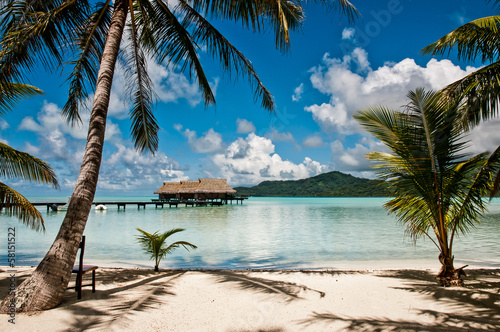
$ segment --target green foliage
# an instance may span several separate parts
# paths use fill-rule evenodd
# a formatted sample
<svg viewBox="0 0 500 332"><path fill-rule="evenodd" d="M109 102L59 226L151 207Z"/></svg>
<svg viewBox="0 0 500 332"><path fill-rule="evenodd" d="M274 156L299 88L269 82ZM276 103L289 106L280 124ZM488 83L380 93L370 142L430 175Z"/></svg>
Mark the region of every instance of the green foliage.
<svg viewBox="0 0 500 332"><path fill-rule="evenodd" d="M333 172L325 173L309 178L300 180L278 181L265 181L254 187L236 187L238 194L252 196L287 197L383 197L387 195L383 181L358 178L351 175L342 173L334 170Z"/></svg>
<svg viewBox="0 0 500 332"><path fill-rule="evenodd" d="M479 222L479 216L487 209L483 197L488 194L493 185L493 178L500 168L500 147L491 154L487 152L472 156L463 152L468 143L459 121L461 106L460 102L443 102L441 94L418 89L408 93L409 103L402 112L380 107L368 108L357 113L354 117L361 125L389 148L391 153L370 152L368 158L377 162L376 169L380 179L385 181L393 198L383 206L396 215L399 221L406 225L406 233L415 239L425 235L439 248L445 275L453 270L453 262L452 247L455 234L466 233Z"/></svg>
<svg viewBox="0 0 500 332"><path fill-rule="evenodd" d="M500 33L500 16L491 16L474 20L463 25L421 50L421 54L444 55L449 55L452 50L456 50L458 59L468 61L480 60L487 65L457 81L445 87L443 97L449 99L464 102L466 107L462 109L460 120L463 126L468 129L477 125L483 120L487 120L498 115L500 87L500 59L499 55ZM499 2L495 0L495 4L498 8Z"/></svg>
<svg viewBox="0 0 500 332"><path fill-rule="evenodd" d="M194 249L198 247L186 241L177 241L168 245L165 242L167 238L174 234L185 230L181 228L172 229L163 233L156 232L151 234L139 228L136 229L143 234L137 236L138 241L143 250L147 253L151 255L150 259L155 261L155 271L159 271L159 263L166 255L171 253L182 245L189 252L189 248Z"/></svg>

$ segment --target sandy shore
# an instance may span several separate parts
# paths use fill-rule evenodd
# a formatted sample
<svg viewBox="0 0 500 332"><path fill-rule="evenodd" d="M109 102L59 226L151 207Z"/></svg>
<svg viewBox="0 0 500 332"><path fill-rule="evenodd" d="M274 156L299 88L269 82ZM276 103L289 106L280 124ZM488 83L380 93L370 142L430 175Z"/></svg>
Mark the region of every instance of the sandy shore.
<svg viewBox="0 0 500 332"><path fill-rule="evenodd" d="M473 331L500 330L500 270L469 270L465 288L445 288L438 286L432 270L319 271L309 272L276 271L266 272L242 271L188 271L168 270L155 273L151 270L133 269L98 269L97 278L97 292L92 294L90 288L85 288L82 300L77 300L75 290L68 290L63 301L57 308L39 313L26 314L16 313L15 325L9 324L7 315L0 315L0 331L286 331L344 331L348 330L365 331L445 331L466 330ZM0 290L3 298L8 288L6 267L0 270ZM18 268L16 276L19 282L32 272L32 268Z"/></svg>

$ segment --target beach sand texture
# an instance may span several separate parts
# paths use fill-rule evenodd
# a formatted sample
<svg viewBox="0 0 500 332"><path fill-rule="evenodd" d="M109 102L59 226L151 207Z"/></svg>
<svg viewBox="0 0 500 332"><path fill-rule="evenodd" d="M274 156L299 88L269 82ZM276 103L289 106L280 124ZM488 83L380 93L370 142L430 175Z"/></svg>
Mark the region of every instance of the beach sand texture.
<svg viewBox="0 0 500 332"><path fill-rule="evenodd" d="M89 287L84 288L82 300L77 300L75 290L68 290L62 303L55 309L36 313L16 313L14 326L8 322L9 316L0 314L0 331L263 331L456 331L500 331L500 270L469 270L465 287L445 288L438 286L434 270L319 271L200 271L166 270L155 273L151 270L137 269L101 269L97 272L97 292L92 294ZM9 286L7 268L1 268L0 290L3 297ZM18 268L16 274L18 283L31 273L34 268Z"/></svg>

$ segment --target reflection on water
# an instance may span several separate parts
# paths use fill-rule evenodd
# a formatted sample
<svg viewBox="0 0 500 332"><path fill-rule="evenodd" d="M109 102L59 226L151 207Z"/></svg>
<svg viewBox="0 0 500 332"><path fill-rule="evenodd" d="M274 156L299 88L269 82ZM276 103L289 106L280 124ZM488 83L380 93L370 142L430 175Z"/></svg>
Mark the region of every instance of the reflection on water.
<svg viewBox="0 0 500 332"><path fill-rule="evenodd" d="M156 208L151 205L144 209L129 205L125 211L110 205L106 211L91 211L85 232L87 237L86 260L106 266L152 266L148 256L142 252L136 241L138 227L150 232L166 230L179 227L187 230L172 236L172 241L185 240L197 245L198 250L187 252L182 248L162 261L161 267L190 268L223 268L236 269L261 268L335 268L358 263L367 268L379 262L406 262L405 266L412 267L413 262L422 262L429 268L437 267L437 250L431 241L422 239L415 246L409 239L404 237L404 226L400 225L381 207L385 199L377 198L251 198L242 205L229 205L218 207ZM495 200L490 206L490 212L483 217L482 224L465 237L458 238L454 246L457 265L462 263L477 266L500 267L498 238L500 234L500 200ZM16 253L18 265L37 265L52 243L63 219L64 212L47 211L41 206L41 211L46 221L47 233L37 233L24 227L13 218L0 213L0 221L5 228L16 227ZM6 265L6 250L0 252L1 265ZM6 248L6 231L0 240L0 248ZM121 200L150 200L136 197Z"/></svg>

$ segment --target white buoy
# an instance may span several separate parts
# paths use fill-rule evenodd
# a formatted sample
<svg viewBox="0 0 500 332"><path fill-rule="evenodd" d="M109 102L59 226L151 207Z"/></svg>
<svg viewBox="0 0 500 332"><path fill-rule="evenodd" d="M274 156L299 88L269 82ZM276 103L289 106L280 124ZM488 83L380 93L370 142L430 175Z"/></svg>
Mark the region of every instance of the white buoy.
<svg viewBox="0 0 500 332"><path fill-rule="evenodd" d="M104 205L100 204L96 206L95 209L96 210L105 210L108 208Z"/></svg>

